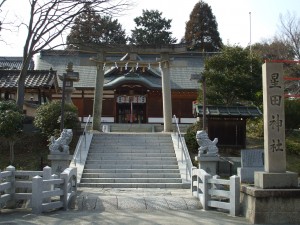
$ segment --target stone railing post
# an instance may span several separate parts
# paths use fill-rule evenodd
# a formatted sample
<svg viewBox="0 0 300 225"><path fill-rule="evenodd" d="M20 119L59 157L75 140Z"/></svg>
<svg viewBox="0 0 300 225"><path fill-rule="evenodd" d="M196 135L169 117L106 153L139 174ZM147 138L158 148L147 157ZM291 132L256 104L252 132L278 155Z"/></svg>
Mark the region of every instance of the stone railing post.
<svg viewBox="0 0 300 225"><path fill-rule="evenodd" d="M208 180L212 178L213 177L209 174L204 174L203 179L203 204L202 202L203 208L204 210L208 210L209 206L208 208L208 202L210 199L209 190L211 186L208 182Z"/></svg>
<svg viewBox="0 0 300 225"><path fill-rule="evenodd" d="M10 165L6 169L6 171L10 171L11 172L11 176L7 177L7 182L9 182L11 183L11 187L5 191L6 194L10 194L11 198L10 200L6 202L6 207L9 208L14 208L16 207L15 194L16 189L15 184L15 167Z"/></svg>
<svg viewBox="0 0 300 225"><path fill-rule="evenodd" d="M64 202L63 203L63 209L66 210L67 210L68 204L68 181L69 177L67 173L64 172L60 174L60 178L64 180L63 185L62 183L61 188L63 191L63 195L60 197L60 201Z"/></svg>
<svg viewBox="0 0 300 225"><path fill-rule="evenodd" d="M52 171L51 167L47 166L43 168L43 180L51 180ZM44 189L45 191L49 191L51 190L51 186L53 185L48 184L46 185L44 185ZM51 202L51 198L45 198L43 202L45 203L49 203Z"/></svg>
<svg viewBox="0 0 300 225"><path fill-rule="evenodd" d="M230 213L232 216L236 216L239 215L240 207L240 177L239 177L235 175L230 177Z"/></svg>
<svg viewBox="0 0 300 225"><path fill-rule="evenodd" d="M192 167L191 170L191 175L192 173L191 180L191 190L193 197L194 195L195 197L194 192L197 192L196 194L197 194L196 196L198 197L198 183L197 186L194 186L194 182L197 181L197 176L193 174L195 173L194 171L198 169L196 167Z"/></svg>
<svg viewBox="0 0 300 225"><path fill-rule="evenodd" d="M36 214L38 214L42 212L42 205L43 197L42 199L43 189L43 178L39 176L36 176L32 178L32 212Z"/></svg>

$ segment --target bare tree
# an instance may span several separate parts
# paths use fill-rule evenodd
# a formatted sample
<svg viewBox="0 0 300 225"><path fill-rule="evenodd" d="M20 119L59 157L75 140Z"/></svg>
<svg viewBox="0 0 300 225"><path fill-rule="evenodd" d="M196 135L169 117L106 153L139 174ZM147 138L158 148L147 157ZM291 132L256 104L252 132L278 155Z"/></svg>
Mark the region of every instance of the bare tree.
<svg viewBox="0 0 300 225"><path fill-rule="evenodd" d="M30 5L30 15L29 22L24 25L28 28L27 37L24 45L23 54L23 61L18 81L17 99L17 103L20 108L22 108L24 103L25 84L25 80L27 73L27 71L30 61L35 54L44 49L53 49L64 44L53 45L53 41L57 38L62 36L63 32L67 29L70 28L75 18L80 14L86 10L85 4L87 4L99 13L114 15L119 13L130 5L128 0L28 0Z"/></svg>
<svg viewBox="0 0 300 225"><path fill-rule="evenodd" d="M6 0L1 0L0 3L0 14L2 11L1 9L3 5ZM1 32L2 25L2 21L0 21L0 30Z"/></svg>
<svg viewBox="0 0 300 225"><path fill-rule="evenodd" d="M281 13L280 18L280 35L282 40L291 47L294 54L295 58L299 60L300 58L300 18L297 17L295 13L293 14L292 15L289 11L283 16Z"/></svg>

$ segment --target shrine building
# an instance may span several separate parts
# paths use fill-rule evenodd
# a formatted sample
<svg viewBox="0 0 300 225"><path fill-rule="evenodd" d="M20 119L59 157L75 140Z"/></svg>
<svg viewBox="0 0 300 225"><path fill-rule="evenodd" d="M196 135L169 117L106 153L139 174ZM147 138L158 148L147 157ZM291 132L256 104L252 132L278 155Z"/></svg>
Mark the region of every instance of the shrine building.
<svg viewBox="0 0 300 225"><path fill-rule="evenodd" d="M62 50L54 50L50 51L43 51L35 58L35 69L40 70L49 70L50 67L58 74L64 74L67 66L70 61L73 65L73 71L79 73L79 81L68 84L74 87L71 97L72 101L77 107L79 111L79 116L82 122L86 121L88 116L93 114L93 110L97 75L104 76L103 85L102 97L101 122L108 123L164 123L164 90L168 90L169 85L171 99L166 98L165 103L170 109L169 116L176 115L179 123L194 123L196 119L193 114L193 103L197 98L200 85L197 81L190 80L191 74L203 72L204 66L204 59L209 55L206 53L199 53L183 51L179 50L168 52L167 59L161 52L146 50L132 52L124 50L117 52L105 52L105 57L100 60L97 59L97 53L93 52L66 51ZM52 94L52 100L61 99L61 92ZM164 81L163 78L166 73L169 76L169 80ZM58 80L60 88L62 86L62 82Z"/></svg>

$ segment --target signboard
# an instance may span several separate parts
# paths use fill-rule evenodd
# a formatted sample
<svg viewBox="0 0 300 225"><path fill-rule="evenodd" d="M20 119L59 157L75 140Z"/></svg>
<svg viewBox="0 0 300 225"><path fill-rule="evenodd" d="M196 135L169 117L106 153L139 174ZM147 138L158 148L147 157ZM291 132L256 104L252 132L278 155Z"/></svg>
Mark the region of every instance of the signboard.
<svg viewBox="0 0 300 225"><path fill-rule="evenodd" d="M139 95L133 96L126 96L122 95L124 96L118 96L117 99L117 103L146 103L146 97L144 96L137 96Z"/></svg>

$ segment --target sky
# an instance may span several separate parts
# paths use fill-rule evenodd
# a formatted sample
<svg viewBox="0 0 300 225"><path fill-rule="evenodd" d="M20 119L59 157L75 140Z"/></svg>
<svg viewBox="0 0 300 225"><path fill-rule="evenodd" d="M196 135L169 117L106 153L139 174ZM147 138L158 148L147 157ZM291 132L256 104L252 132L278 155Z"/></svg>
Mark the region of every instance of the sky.
<svg viewBox="0 0 300 225"><path fill-rule="evenodd" d="M245 47L249 45L251 40L251 44L272 38L278 32L280 23L279 16L281 14L285 15L288 11L296 14L299 19L300 15L300 0L204 0L210 6L218 24L218 29L221 37L224 44L238 45ZM168 19L172 19L171 26L171 31L174 37L179 41L184 35L185 29L185 25L195 5L199 0L135 0L135 5L129 10L125 10L122 16L115 17L126 31L127 35L131 35L131 30L135 28L134 18L142 15L142 9L153 10L157 10L162 12L162 17ZM25 42L26 34L26 26L20 26L19 29L7 30L3 29L0 33L1 37L4 41L0 41L0 56L22 56L22 50ZM18 21L28 22L29 9L28 4L29 0L7 0L3 7L3 11L0 15L0 18L5 16L5 22L13 21L18 24Z"/></svg>

